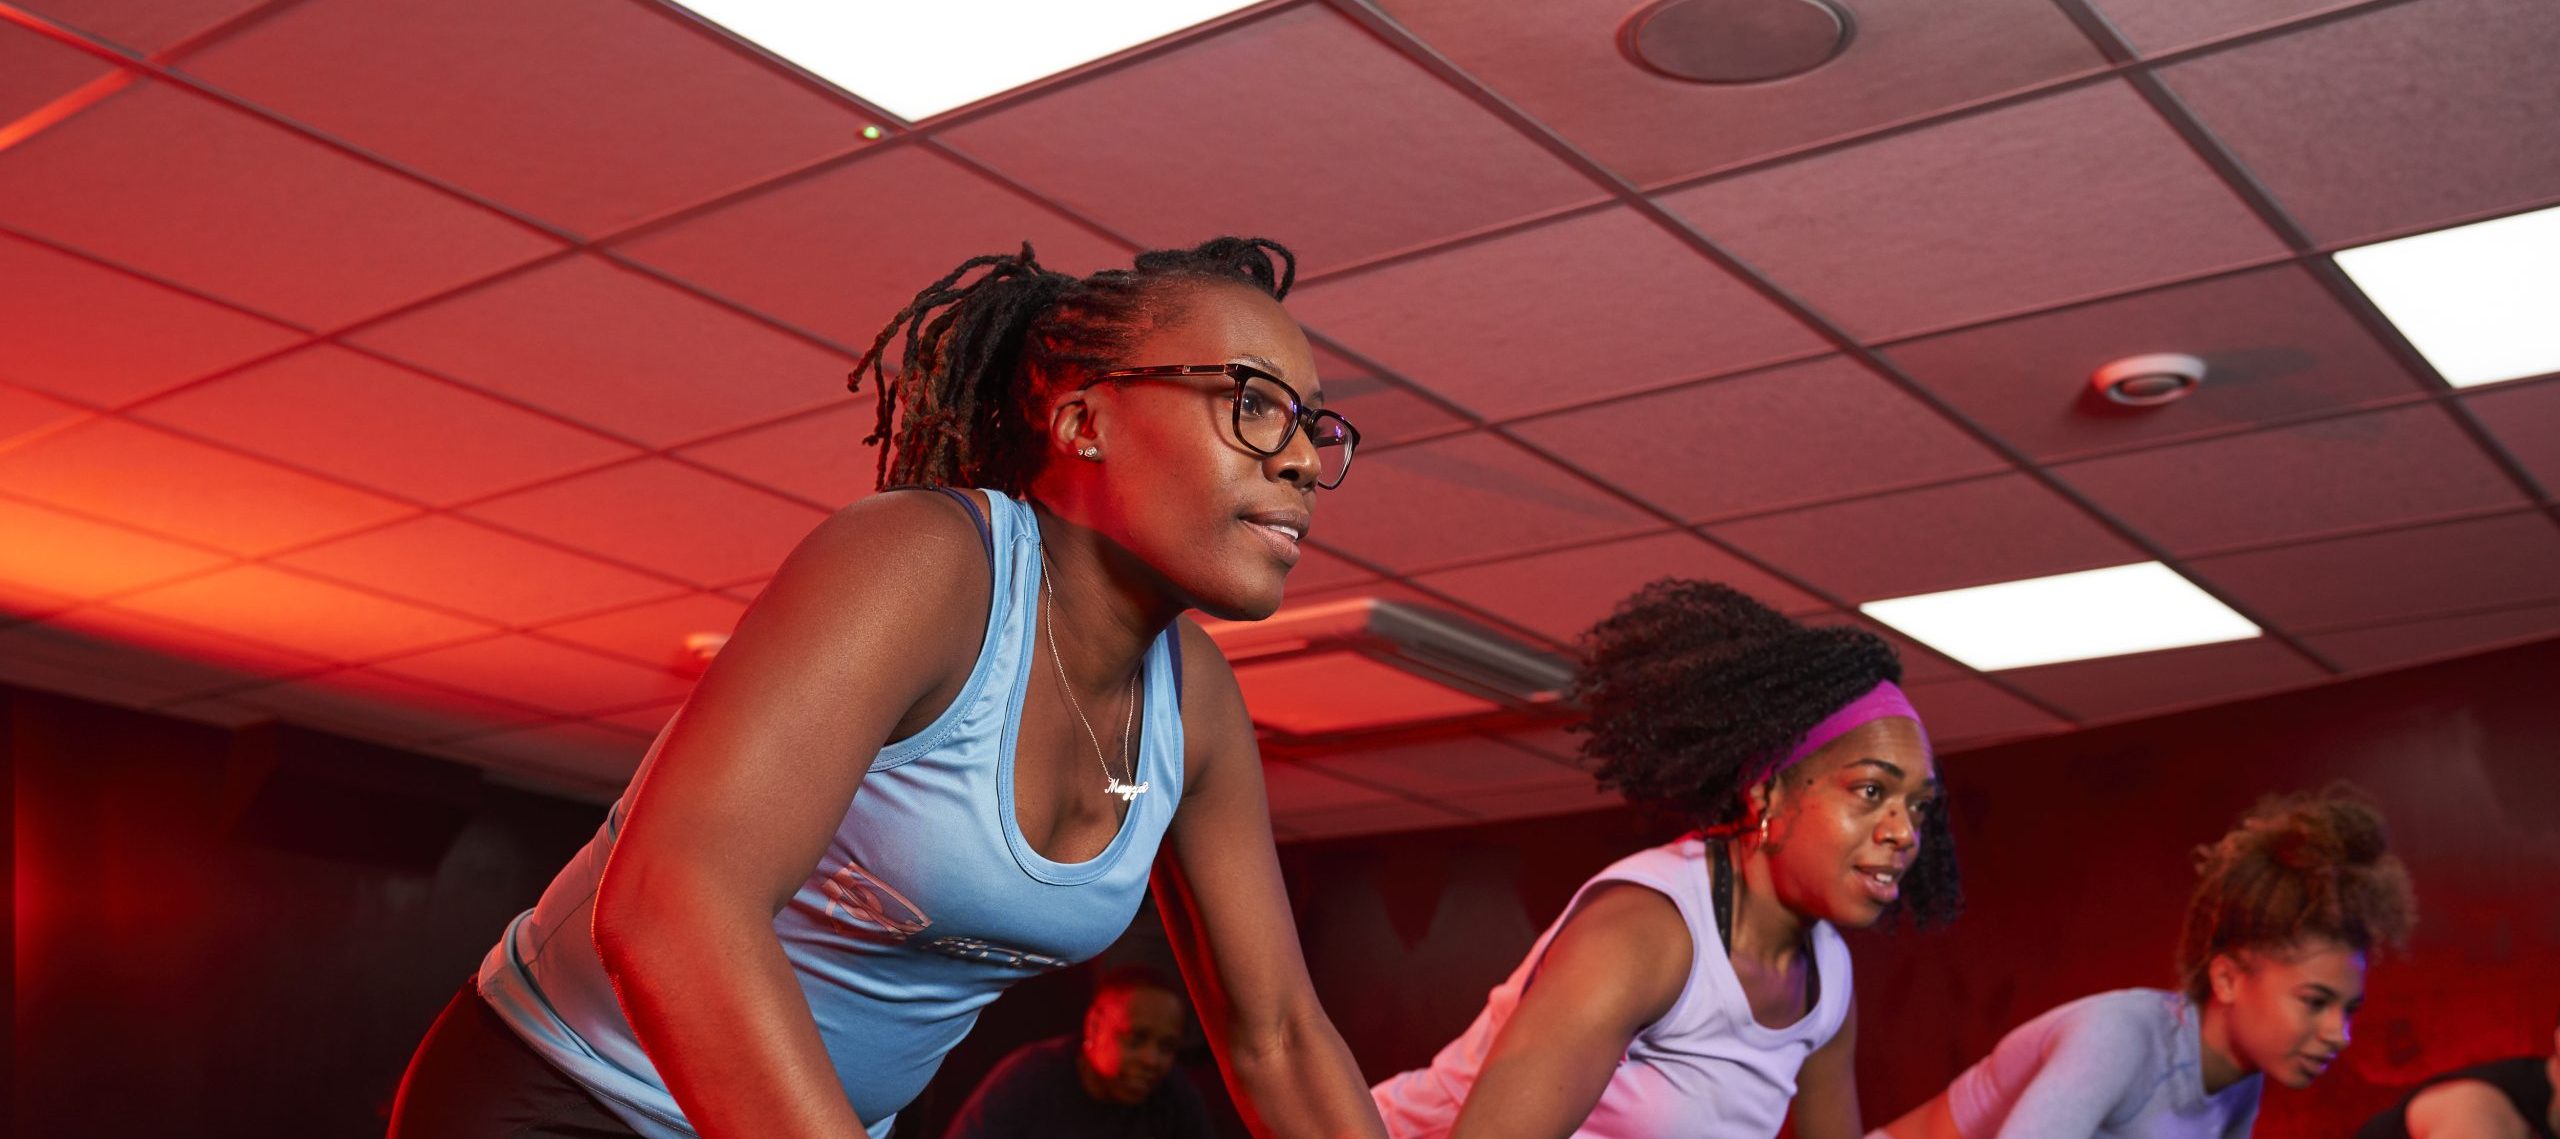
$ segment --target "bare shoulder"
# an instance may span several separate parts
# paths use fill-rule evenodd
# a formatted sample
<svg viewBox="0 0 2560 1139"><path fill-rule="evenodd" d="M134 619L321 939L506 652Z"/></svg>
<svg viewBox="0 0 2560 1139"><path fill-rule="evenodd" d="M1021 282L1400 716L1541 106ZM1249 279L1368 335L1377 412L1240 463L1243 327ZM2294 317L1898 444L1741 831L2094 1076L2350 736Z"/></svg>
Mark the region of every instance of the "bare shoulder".
<svg viewBox="0 0 2560 1139"><path fill-rule="evenodd" d="M1687 984L1696 951L1686 919L1671 898L1657 890L1633 881L1606 881L1588 890L1565 920L1549 948L1547 961L1540 968L1540 982L1559 981L1568 991L1590 987L1623 989L1616 996L1640 1011L1636 1024L1648 1024L1668 1014Z"/></svg>
<svg viewBox="0 0 2560 1139"><path fill-rule="evenodd" d="M2412 1099L2404 1115L2410 1132L2417 1139L2526 1139L2531 1133L2527 1122L2502 1092L2484 1081L2464 1079L2447 1081L2430 1087Z"/></svg>
<svg viewBox="0 0 2560 1139"><path fill-rule="evenodd" d="M1221 649L1202 627L1188 615L1178 616L1174 624L1181 648L1181 713L1185 732L1186 781L1192 781L1219 755L1233 753L1254 754L1252 726L1238 682Z"/></svg>

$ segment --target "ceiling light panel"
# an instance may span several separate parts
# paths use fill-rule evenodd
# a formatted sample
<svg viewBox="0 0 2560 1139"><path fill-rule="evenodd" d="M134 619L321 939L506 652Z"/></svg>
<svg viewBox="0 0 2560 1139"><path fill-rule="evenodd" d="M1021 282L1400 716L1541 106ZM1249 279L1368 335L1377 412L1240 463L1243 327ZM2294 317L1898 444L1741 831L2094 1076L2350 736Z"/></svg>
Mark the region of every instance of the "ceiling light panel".
<svg viewBox="0 0 2560 1139"><path fill-rule="evenodd" d="M2161 563L2147 562L1866 603L1859 609L1868 616L1977 670L1992 671L2246 639L2259 635L2261 629Z"/></svg>
<svg viewBox="0 0 2560 1139"><path fill-rule="evenodd" d="M1059 73L1249 6L1252 0L1116 0L1107 4L1073 4L1047 0L937 0L931 3L868 1L817 4L806 0L687 0L682 6L831 83L912 123Z"/></svg>
<svg viewBox="0 0 2560 1139"><path fill-rule="evenodd" d="M2471 387L2560 371L2560 304L2560 206L2340 251L2333 259L2452 387Z"/></svg>

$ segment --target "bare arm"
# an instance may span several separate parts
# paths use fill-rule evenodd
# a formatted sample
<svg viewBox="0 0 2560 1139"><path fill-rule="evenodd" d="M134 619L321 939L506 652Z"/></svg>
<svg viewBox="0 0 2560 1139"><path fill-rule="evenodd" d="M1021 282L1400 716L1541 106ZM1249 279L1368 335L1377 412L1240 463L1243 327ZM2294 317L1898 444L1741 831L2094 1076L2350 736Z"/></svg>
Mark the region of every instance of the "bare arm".
<svg viewBox="0 0 2560 1139"><path fill-rule="evenodd" d="M2453 1080L2431 1087L2413 1099L2406 1110L2405 1119L2412 1139L2528 1139L2530 1128L2506 1097L2489 1084L2476 1080Z"/></svg>
<svg viewBox="0 0 2560 1139"><path fill-rule="evenodd" d="M632 797L625 825L599 886L592 934L627 1019L671 1092L701 1136L845 1137L863 1130L838 1081L812 1015L774 933L773 920L817 862L857 790L870 758L932 696L946 701L973 658L976 636L954 637L949 630L982 628L988 577L978 537L954 505L927 494L890 494L859 502L823 524L792 554L706 675Z"/></svg>
<svg viewBox="0 0 2560 1139"><path fill-rule="evenodd" d="M1495 1042L1451 1133L1454 1139L1505 1139L1566 1136L1582 1125L1606 1089L1615 1068L1638 1033L1671 1011L1685 986L1693 959L1688 927L1670 898L1635 884L1607 884L1589 892L1550 943L1519 1003Z"/></svg>
<svg viewBox="0 0 2560 1139"><path fill-rule="evenodd" d="M1185 652L1186 787L1154 884L1158 905L1209 1042L1216 1052L1245 1121L1257 1136L1320 1137L1385 1135L1363 1078L1343 1041L1318 1003L1305 966L1274 848L1259 758L1239 690L1215 644L1186 618L1178 624Z"/></svg>
<svg viewBox="0 0 2560 1139"><path fill-rule="evenodd" d="M1856 1086L1854 1064L1857 1018L1856 1006L1853 1001L1838 1033L1807 1057L1799 1072L1798 1091L1791 1108L1795 1134L1801 1139L1858 1139L1864 1133Z"/></svg>

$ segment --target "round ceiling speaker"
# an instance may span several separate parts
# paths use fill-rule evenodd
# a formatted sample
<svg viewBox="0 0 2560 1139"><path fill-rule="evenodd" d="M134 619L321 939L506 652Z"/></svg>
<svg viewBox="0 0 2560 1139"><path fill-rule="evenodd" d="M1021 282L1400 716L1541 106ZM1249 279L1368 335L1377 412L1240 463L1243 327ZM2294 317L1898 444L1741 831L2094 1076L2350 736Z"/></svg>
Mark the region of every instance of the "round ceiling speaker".
<svg viewBox="0 0 2560 1139"><path fill-rule="evenodd" d="M2091 388L2110 403L2128 407L2150 407L2165 404L2184 397L2201 384L2206 372L2206 362L2197 357L2183 354L2163 353L2122 358L2103 366L2091 378Z"/></svg>
<svg viewBox="0 0 2560 1139"><path fill-rule="evenodd" d="M1829 0L1659 0L1637 11L1622 28L1622 50L1641 65L1669 77L1703 83L1744 84L1782 79L1806 73L1836 58L1849 44L1854 27L1847 11Z"/></svg>

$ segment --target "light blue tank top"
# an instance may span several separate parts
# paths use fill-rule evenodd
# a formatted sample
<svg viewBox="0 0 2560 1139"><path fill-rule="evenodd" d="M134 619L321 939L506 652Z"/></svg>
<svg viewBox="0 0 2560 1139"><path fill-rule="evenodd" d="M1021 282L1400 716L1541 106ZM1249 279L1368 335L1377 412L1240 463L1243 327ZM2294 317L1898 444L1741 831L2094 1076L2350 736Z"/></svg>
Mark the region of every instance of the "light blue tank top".
<svg viewBox="0 0 2560 1139"><path fill-rule="evenodd" d="M1109 847L1088 862L1059 864L1036 853L1015 823L1013 755L1027 688L1043 663L1036 622L1042 571L1039 531L1030 507L991 493L984 525L994 581L982 647L962 691L930 726L879 751L821 859L774 921L775 932L809 1003L844 1092L873 1137L886 1137L896 1113L919 1093L986 1004L1017 980L1095 957L1125 931L1141 901L1157 849L1182 794L1183 752L1172 628L1146 652L1137 778L1146 784ZM478 991L518 1034L650 1139L689 1139L694 1133L621 1014L589 933L596 885L625 817L627 794L588 844L553 881L535 907L515 919L480 967ZM664 731L633 781L638 786L666 739Z"/></svg>

